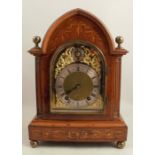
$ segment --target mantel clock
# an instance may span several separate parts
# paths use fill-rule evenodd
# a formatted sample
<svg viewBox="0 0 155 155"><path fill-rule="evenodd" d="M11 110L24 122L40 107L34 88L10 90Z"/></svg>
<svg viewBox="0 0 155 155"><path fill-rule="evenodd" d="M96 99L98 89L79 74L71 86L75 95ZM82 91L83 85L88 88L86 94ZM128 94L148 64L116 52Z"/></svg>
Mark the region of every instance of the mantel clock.
<svg viewBox="0 0 155 155"><path fill-rule="evenodd" d="M118 45L116 49L110 35L104 25L95 17L87 12L80 9L75 9L65 14L56 21L48 30L43 40L41 48L39 45L41 39L38 35L32 39L35 45L29 52L35 56L36 82L36 101L37 113L35 117L29 125L29 138L32 147L36 147L39 141L71 142L114 142L118 148L123 148L127 137L127 127L120 115L120 91L121 69L121 57L128 52L120 45L124 42L122 37L118 36L115 40Z"/></svg>

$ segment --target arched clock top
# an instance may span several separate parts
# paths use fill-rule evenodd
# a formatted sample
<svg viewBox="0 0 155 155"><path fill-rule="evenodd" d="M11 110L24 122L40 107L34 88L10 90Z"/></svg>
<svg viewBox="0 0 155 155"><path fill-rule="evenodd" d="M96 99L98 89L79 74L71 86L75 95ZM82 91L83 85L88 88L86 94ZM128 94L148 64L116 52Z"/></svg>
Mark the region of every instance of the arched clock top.
<svg viewBox="0 0 155 155"><path fill-rule="evenodd" d="M55 21L49 28L43 40L42 45L43 46L39 47L37 42L35 43L35 41L41 41L41 39L37 36L33 39L36 46L30 50L28 51L32 54L36 56L44 55L48 54L52 54L56 51L59 46L67 42L76 40L80 40L87 41L95 45L100 48L103 52L104 55L117 56L121 56L126 54L128 52L123 48L121 48L119 41L123 41L121 36L116 37L116 40L115 40L118 45L115 49L113 40L110 35L105 25L98 19L93 15L81 9L75 9L66 13Z"/></svg>
<svg viewBox="0 0 155 155"><path fill-rule="evenodd" d="M67 41L75 40L86 40L96 45L100 48L105 51L113 51L114 47L114 44L108 31L106 27L93 15L83 10L79 9L75 9L73 10L68 12L59 18L55 23L51 25L47 32L43 41L42 48L42 49L44 53L53 52L59 46Z"/></svg>

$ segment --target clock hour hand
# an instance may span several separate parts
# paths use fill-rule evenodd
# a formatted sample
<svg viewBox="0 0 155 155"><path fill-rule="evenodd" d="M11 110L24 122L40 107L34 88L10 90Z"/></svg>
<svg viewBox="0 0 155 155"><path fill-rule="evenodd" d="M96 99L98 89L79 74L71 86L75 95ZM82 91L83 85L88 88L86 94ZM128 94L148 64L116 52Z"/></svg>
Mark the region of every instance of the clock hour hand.
<svg viewBox="0 0 155 155"><path fill-rule="evenodd" d="M80 84L76 84L74 87L69 90L66 91L67 96L68 95L73 91L79 88L80 86Z"/></svg>

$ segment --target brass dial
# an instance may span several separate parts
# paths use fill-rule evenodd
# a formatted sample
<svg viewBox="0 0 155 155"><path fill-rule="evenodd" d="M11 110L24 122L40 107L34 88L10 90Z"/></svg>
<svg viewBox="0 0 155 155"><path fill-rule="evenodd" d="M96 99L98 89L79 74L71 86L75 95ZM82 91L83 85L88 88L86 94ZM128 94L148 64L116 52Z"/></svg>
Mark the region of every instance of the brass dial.
<svg viewBox="0 0 155 155"><path fill-rule="evenodd" d="M56 92L58 95L60 99L64 104L68 104L72 107L82 107L87 106L94 103L99 93L99 80L98 75L95 71L94 69L87 65L82 63L74 63L65 67L59 74L56 80Z"/></svg>
<svg viewBox="0 0 155 155"><path fill-rule="evenodd" d="M74 72L70 74L65 78L64 83L64 90L68 96L70 98L79 101L77 100L81 100L87 98L90 94L93 88L93 83L90 77L85 73L78 71L80 72Z"/></svg>

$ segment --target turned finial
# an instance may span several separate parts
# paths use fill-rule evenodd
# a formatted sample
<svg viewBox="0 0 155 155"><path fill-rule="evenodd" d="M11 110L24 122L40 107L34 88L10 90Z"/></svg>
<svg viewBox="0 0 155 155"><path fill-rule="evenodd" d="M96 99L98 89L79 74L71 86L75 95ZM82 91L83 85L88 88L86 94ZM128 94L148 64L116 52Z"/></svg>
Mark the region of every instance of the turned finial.
<svg viewBox="0 0 155 155"><path fill-rule="evenodd" d="M34 36L33 39L34 45L35 43L35 48L39 48L39 43L41 42L41 38L38 36Z"/></svg>
<svg viewBox="0 0 155 155"><path fill-rule="evenodd" d="M122 36L117 36L115 39L116 43L118 44L117 48L121 48L121 44L125 41L124 40Z"/></svg>

